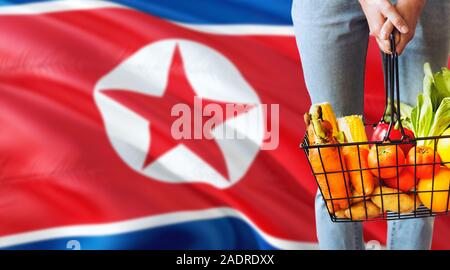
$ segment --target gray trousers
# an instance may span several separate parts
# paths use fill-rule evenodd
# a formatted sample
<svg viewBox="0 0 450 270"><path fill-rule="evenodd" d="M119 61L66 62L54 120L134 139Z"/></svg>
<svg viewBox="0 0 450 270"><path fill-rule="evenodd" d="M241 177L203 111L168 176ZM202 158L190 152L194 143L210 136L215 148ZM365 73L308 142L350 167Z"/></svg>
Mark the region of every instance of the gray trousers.
<svg viewBox="0 0 450 270"><path fill-rule="evenodd" d="M306 84L311 98L312 103L330 102L335 110L337 116L357 114L363 114L364 102L364 74L369 34L367 21L357 0L293 0L292 11L292 16ZM422 89L423 75L423 66L425 62L430 62L434 71L443 66L447 66L450 49L450 0L428 0L417 27L415 36L399 58L400 84L402 101L412 105L416 105L416 96ZM361 223L348 223L342 224L332 223L320 194L318 194L316 200L316 226L320 249L364 249ZM431 245L434 218L417 219L388 222L388 232L387 249L429 249ZM380 95L384 95L384 90L380 88Z"/></svg>

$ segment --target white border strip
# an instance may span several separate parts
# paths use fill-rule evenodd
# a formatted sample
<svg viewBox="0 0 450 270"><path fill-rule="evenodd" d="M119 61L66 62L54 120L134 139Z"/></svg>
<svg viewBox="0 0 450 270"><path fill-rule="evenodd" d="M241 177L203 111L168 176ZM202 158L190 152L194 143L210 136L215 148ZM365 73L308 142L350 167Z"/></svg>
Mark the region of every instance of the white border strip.
<svg viewBox="0 0 450 270"><path fill-rule="evenodd" d="M204 25L190 24L174 22L173 23L186 28L200 32L210 33L214 34L233 35L269 35L290 36L294 36L294 30L292 26L285 26L263 25L234 24L232 25Z"/></svg>
<svg viewBox="0 0 450 270"><path fill-rule="evenodd" d="M108 1L88 0L62 0L58 1L51 1L47 2L23 4L17 5L0 7L0 15L32 15L77 10L83 10L103 8L116 8L131 9L129 7ZM170 21L173 23L186 28L200 32L215 34L232 35L269 35L292 36L295 34L292 26L259 25L240 24L224 25L189 24Z"/></svg>
<svg viewBox="0 0 450 270"><path fill-rule="evenodd" d="M63 0L59 1L54 1L31 3L24 4L5 6L0 6L0 15L31 15L47 13L56 12L70 11L75 10L82 10L102 8L112 8L110 7L118 8L116 7L126 8L126 6L111 2L107 1L89 0Z"/></svg>
<svg viewBox="0 0 450 270"><path fill-rule="evenodd" d="M234 209L224 207L222 208L213 208L205 210L191 211L183 211L165 214L156 215L124 221L100 224L92 225L83 225L65 226L22 233L0 237L0 248L4 248L29 243L46 240L55 239L66 237L77 237L100 236L120 234L128 233L137 231L186 222L232 217L240 219L247 223L251 227L264 239L271 245L280 249L295 250L318 249L318 243L303 242L287 240L271 236L259 229L250 219L240 212Z"/></svg>

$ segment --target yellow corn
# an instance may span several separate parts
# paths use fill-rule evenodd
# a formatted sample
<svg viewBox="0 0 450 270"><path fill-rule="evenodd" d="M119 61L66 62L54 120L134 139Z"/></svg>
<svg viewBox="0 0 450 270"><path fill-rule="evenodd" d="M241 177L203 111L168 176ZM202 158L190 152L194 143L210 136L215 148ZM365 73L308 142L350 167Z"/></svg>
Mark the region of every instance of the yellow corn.
<svg viewBox="0 0 450 270"><path fill-rule="evenodd" d="M345 136L346 137L348 142L367 142L367 137L361 115L351 115L353 116L348 116L340 118L337 120L339 129L340 131L344 132ZM368 147L369 146L365 145L361 147L368 148Z"/></svg>
<svg viewBox="0 0 450 270"><path fill-rule="evenodd" d="M323 120L327 120L331 125L333 129L333 133L331 134L334 136L338 136L339 132L338 126L337 124L336 117L333 110L331 106L328 102L326 102L324 103L316 104L312 106L312 108L315 106L320 106L322 110L322 116Z"/></svg>

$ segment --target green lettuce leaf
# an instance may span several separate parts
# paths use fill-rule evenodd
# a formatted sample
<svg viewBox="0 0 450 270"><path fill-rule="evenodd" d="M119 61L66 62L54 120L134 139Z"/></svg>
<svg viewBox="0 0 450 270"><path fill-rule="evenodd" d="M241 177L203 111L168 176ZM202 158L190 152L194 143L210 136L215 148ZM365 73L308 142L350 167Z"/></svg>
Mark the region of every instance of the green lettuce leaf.
<svg viewBox="0 0 450 270"><path fill-rule="evenodd" d="M430 64L426 63L424 67L423 93L418 95L417 100L417 106L411 110L411 123L412 129L416 137L440 136L450 125L450 72L447 68L443 68L437 73L433 74ZM418 144L425 144L429 145L433 143L432 141L419 141Z"/></svg>
<svg viewBox="0 0 450 270"><path fill-rule="evenodd" d="M411 118L412 130L416 137L418 133L418 123L419 123L418 119L420 115L418 113L418 107L414 107L411 112Z"/></svg>
<svg viewBox="0 0 450 270"><path fill-rule="evenodd" d="M428 62L424 64L424 71L425 77L429 77L433 78L433 74L432 69L430 63L429 64Z"/></svg>
<svg viewBox="0 0 450 270"><path fill-rule="evenodd" d="M421 110L423 103L423 94L419 94L417 97L417 106L414 108L413 108L411 116L412 116L412 122L414 135L417 137L419 136L419 129L421 125L420 116Z"/></svg>
<svg viewBox="0 0 450 270"><path fill-rule="evenodd" d="M427 62L424 66L424 70L425 76L423 82L423 91L425 95L430 97L433 105L433 111L436 112L440 105L443 99L450 96L450 72L447 68L443 68L438 72L433 75L430 64Z"/></svg>
<svg viewBox="0 0 450 270"><path fill-rule="evenodd" d="M410 130L412 130L411 113L413 109L411 106L405 103L401 102L400 105L400 117L403 128L404 127ZM391 123L391 113L390 100L388 100L388 105L384 119L387 123ZM394 104L395 108L397 108L397 104Z"/></svg>
<svg viewBox="0 0 450 270"><path fill-rule="evenodd" d="M437 72L434 76L434 84L436 89L439 94L438 96L442 99L440 101L446 97L450 97L450 70L447 68L442 68L441 71Z"/></svg>
<svg viewBox="0 0 450 270"><path fill-rule="evenodd" d="M422 98L422 105L420 108L420 118L419 135L420 137L424 137L428 135L433 121L434 116L433 111L433 105L431 100L429 96L424 95L420 95L418 96Z"/></svg>
<svg viewBox="0 0 450 270"><path fill-rule="evenodd" d="M440 136L450 125L450 97L446 97L448 98L444 98L439 107L434 118L434 120L432 125L429 131L429 136Z"/></svg>

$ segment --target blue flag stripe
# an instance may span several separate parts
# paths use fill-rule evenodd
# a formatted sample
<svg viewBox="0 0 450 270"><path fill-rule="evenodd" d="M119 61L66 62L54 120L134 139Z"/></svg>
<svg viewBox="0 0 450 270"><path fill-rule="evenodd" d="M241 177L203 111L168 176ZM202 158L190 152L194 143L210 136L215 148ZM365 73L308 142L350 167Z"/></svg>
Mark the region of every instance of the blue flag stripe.
<svg viewBox="0 0 450 270"><path fill-rule="evenodd" d="M114 2L137 9L155 16L183 23L198 24L249 24L272 25L292 25L290 13L291 5L291 0L197 0L193 1L179 0L156 0L148 1L126 0L111 0ZM48 2L52 0L39 1L35 0L0 0L0 6L44 2Z"/></svg>
<svg viewBox="0 0 450 270"><path fill-rule="evenodd" d="M47 250L56 249L68 249L67 245L72 246L73 240L78 241L81 249L138 249L276 249L265 240L250 226L242 220L235 218L220 218L210 220L186 222L138 231L113 235L95 236L73 236L47 240L13 246L5 249L15 249L19 250L28 249L34 250L39 249Z"/></svg>

